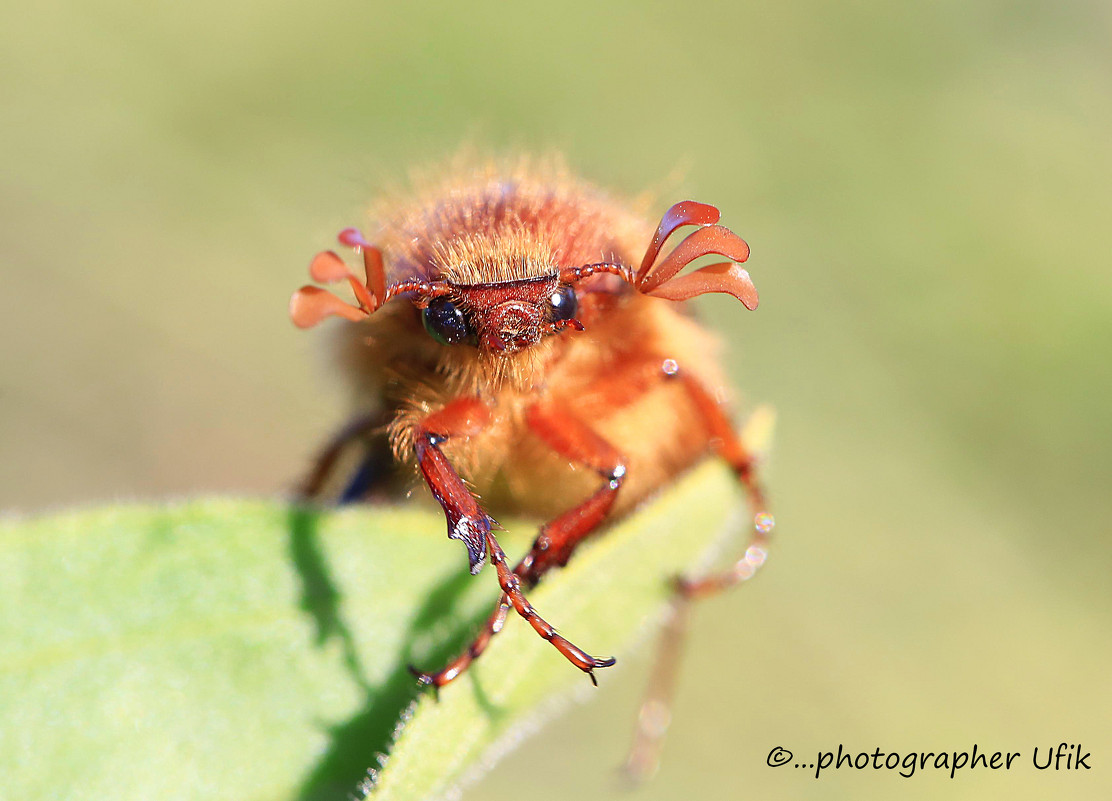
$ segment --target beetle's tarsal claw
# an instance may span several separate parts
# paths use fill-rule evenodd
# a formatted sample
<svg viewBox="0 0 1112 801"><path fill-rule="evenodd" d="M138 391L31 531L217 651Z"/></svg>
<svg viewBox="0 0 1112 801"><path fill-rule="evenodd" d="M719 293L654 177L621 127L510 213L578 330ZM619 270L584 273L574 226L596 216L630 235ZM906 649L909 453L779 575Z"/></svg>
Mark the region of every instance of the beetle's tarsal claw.
<svg viewBox="0 0 1112 801"><path fill-rule="evenodd" d="M595 658L590 667L583 669L588 676L594 686L598 686L597 678L594 673L594 669L610 667L616 664L616 658L611 657L607 658Z"/></svg>
<svg viewBox="0 0 1112 801"><path fill-rule="evenodd" d="M427 687L431 688L434 698L439 702L439 685L437 684L433 675L420 670L412 664L407 664L407 669L417 680L418 685L423 688Z"/></svg>

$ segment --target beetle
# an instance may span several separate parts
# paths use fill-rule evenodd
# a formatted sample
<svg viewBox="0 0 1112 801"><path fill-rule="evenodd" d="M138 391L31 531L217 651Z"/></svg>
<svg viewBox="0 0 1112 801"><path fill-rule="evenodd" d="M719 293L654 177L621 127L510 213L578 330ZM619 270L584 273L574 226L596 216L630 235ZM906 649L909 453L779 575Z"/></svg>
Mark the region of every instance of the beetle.
<svg viewBox="0 0 1112 801"><path fill-rule="evenodd" d="M714 450L730 465L748 496L753 518L746 554L727 572L677 580L678 596L689 599L713 593L752 575L764 561L772 524L752 455L745 449L722 403L724 393L715 340L685 309L683 302L709 292L727 293L754 311L759 295L742 264L751 252L746 242L719 222L718 208L691 200L667 209L655 229L627 205L558 167L525 163L459 171L405 199L385 202L369 238L356 228L341 230L338 241L361 257L365 275L359 278L332 249L315 255L309 273L317 284L348 284L353 302L318 286L304 285L292 295L289 311L294 324L306 329L333 315L351 322L341 331L339 353L366 409L323 450L301 489L314 498L347 446L370 437L390 444L393 468L416 470L444 511L448 536L464 543L472 574L490 560L502 594L485 625L467 649L439 671L413 670L419 682L439 689L461 675L502 627L511 609L596 684L595 671L615 664L614 658L593 656L557 632L528 601L528 592L552 569L565 565L581 544ZM488 511L523 513L545 519L528 553L512 566L497 539L498 524ZM355 499L366 493L368 458L343 497ZM692 262L712 254L727 260L683 272ZM663 248L684 227L695 227L667 253Z"/></svg>

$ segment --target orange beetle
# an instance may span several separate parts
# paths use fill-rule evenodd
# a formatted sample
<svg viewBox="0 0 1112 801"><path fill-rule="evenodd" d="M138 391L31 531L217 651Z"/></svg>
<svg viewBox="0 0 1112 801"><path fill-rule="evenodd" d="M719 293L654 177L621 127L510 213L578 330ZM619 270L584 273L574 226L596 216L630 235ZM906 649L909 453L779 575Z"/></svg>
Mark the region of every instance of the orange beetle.
<svg viewBox="0 0 1112 801"><path fill-rule="evenodd" d="M318 284L349 283L354 304L313 285L296 290L290 302L290 317L303 329L334 315L350 321L340 347L367 409L324 450L303 486L305 496L316 497L344 448L368 438L390 443L393 456L386 471L372 448L343 497L359 498L387 473L416 468L443 509L449 537L464 542L473 574L490 558L503 594L486 625L466 651L438 672L414 671L421 683L440 688L460 675L501 628L511 607L573 664L590 676L615 660L592 656L553 630L525 595L552 568L566 564L579 544L714 450L730 464L748 495L755 519L746 556L726 573L677 581L681 597L702 596L749 577L763 562L772 525L750 456L719 402L722 384L712 338L679 303L704 293L725 292L755 310L758 296L743 263L750 256L748 244L719 222L715 207L686 200L669 208L655 230L616 199L556 168L524 166L506 170L492 167L461 173L408 201L393 203L380 215L369 238L353 227L340 232L339 241L362 256L366 279L357 277L334 251L314 257L309 272ZM528 514L546 519L527 555L511 567L497 539L497 525L487 510ZM706 255L722 255L727 260L682 273L692 262ZM662 248L685 225L696 227L666 254Z"/></svg>

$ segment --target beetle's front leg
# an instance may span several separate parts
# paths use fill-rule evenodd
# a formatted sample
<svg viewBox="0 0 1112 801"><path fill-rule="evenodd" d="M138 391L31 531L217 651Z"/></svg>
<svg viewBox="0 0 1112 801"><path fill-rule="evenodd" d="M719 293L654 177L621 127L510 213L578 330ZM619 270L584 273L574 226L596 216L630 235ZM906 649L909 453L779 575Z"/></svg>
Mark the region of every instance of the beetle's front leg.
<svg viewBox="0 0 1112 801"><path fill-rule="evenodd" d="M420 420L416 427L414 440L418 466L433 495L443 508L447 521L449 538L462 540L467 547L471 574L479 572L487 553L487 538L493 521L482 508L440 449L441 444L454 437L470 437L479 433L490 423L490 408L478 398L462 398L451 402Z"/></svg>
<svg viewBox="0 0 1112 801"><path fill-rule="evenodd" d="M485 513L440 449L442 443L454 436L472 436L481 432L490 423L490 408L479 399L467 398L454 401L419 421L415 431L415 447L420 471L447 516L449 537L463 540L467 546L472 573L477 573L488 551L504 596L494 614L492 626L500 628L510 606L529 623L541 638L549 642L569 661L595 681L594 669L614 665L614 659L593 657L556 632L536 611L524 593L520 576L509 567L506 556L492 530L493 520ZM422 684L439 687L457 677L483 649L470 650L439 673L427 673L411 668Z"/></svg>

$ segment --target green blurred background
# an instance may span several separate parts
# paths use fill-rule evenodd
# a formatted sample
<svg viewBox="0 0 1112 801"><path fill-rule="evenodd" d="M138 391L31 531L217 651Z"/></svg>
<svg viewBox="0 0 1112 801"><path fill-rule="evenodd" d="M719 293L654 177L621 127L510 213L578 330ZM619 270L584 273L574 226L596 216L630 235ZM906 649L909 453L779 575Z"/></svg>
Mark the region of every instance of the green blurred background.
<svg viewBox="0 0 1112 801"><path fill-rule="evenodd" d="M1110 541L1112 441L1112 248L1112 10L1096 2L455 4L324 2L298 7L206 1L174 5L33 3L9 10L0 38L0 263L0 508L30 511L201 493L274 494L286 487L347 406L342 382L328 369L322 337L295 331L284 309L312 254L353 222L380 187L471 142L490 149L561 150L579 173L622 192L659 189L661 206L687 196L715 204L754 248L749 267L763 298L756 315L723 298L701 299L700 308L730 344L729 371L747 406L769 401L780 415L769 480L781 536L765 574L741 592L704 604L696 618L663 769L635 798L1098 797L1112 792ZM598 693L522 746L468 793L468 798L620 798L613 772L627 744L648 658L642 653ZM946 775L843 770L816 781L804 772L764 765L773 745L810 758L819 750L967 750L1022 750L1014 770ZM1028 754L1066 740L1093 752L1091 772L1034 771Z"/></svg>

